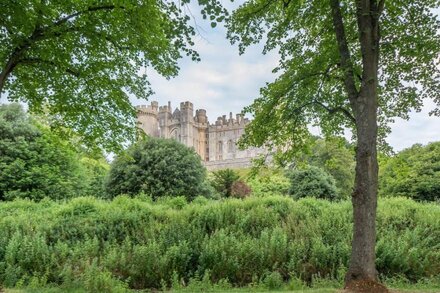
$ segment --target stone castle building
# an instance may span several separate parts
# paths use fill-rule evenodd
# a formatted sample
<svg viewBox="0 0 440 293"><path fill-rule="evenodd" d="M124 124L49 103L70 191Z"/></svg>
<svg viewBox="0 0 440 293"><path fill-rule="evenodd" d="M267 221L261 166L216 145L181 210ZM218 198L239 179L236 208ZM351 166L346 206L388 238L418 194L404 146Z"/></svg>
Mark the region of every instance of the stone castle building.
<svg viewBox="0 0 440 293"><path fill-rule="evenodd" d="M214 124L209 123L206 110L200 108L194 112L193 104L189 101L180 103L180 108L176 108L173 112L169 101L166 106L159 106L158 102L154 101L149 105L136 106L138 125L144 132L150 136L175 139L189 147L193 147L195 151L199 154L206 167L212 169L250 167L252 158L264 153L264 149L258 148L251 148L244 150L239 150L236 144L238 140L244 132L245 126L250 122L248 118L244 118L241 114L233 115L218 117Z"/></svg>

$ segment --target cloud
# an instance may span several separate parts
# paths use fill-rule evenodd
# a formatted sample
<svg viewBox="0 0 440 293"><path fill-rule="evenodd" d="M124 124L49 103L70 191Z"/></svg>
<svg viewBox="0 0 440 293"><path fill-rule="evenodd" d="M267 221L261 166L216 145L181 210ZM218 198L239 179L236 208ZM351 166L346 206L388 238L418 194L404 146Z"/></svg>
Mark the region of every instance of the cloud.
<svg viewBox="0 0 440 293"><path fill-rule="evenodd" d="M231 45L226 37L225 27L219 26L215 29L211 29L208 22L202 20L197 13L198 8L194 7L193 12L201 35L195 39L195 48L200 54L202 62L196 63L184 58L179 63L181 69L178 77L168 80L160 76L150 69L147 70L155 95L149 99L158 101L160 105L165 105L170 100L174 108L184 101L191 101L196 109L202 108L207 110L208 119L212 124L218 116L227 115L231 112L238 113L246 106L250 105L255 98L259 96L259 90L268 82L273 81L276 77L271 71L277 65L279 58L276 51L263 56L261 44L249 47L244 55L239 56L237 46ZM415 143L424 143L440 140L440 118L428 116L429 111L435 107L434 103L429 101L420 113L411 113L409 121L399 119L392 125L392 131L387 140L396 151L410 146ZM133 104L137 105L147 103L132 98ZM319 128L315 128L314 132L319 132Z"/></svg>

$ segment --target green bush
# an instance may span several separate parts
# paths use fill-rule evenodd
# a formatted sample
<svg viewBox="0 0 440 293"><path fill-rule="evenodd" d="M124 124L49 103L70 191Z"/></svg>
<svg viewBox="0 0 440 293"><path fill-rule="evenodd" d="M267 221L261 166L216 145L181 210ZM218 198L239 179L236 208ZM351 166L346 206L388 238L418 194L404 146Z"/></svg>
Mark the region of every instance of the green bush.
<svg viewBox="0 0 440 293"><path fill-rule="evenodd" d="M211 181L212 186L224 197L231 197L232 195L232 188L234 183L240 179L240 178L239 174L235 171L231 169L223 169L221 170L215 171L212 173L212 177L213 177Z"/></svg>
<svg viewBox="0 0 440 293"><path fill-rule="evenodd" d="M204 184L206 171L201 162L200 158L193 150L174 140L157 138L148 138L133 145L124 153L118 156L111 165L109 176L106 183L106 189L109 196L112 197L122 194L136 195L142 192L156 198L164 196L185 196L188 200L208 192Z"/></svg>
<svg viewBox="0 0 440 293"><path fill-rule="evenodd" d="M387 158L381 158L380 163L379 190L381 196L403 196L412 198L421 201L440 201L440 142L435 142L424 146L417 144L400 152L395 156Z"/></svg>
<svg viewBox="0 0 440 293"><path fill-rule="evenodd" d="M247 181L252 190L252 194L255 196L286 195L287 196L290 185L289 179L285 176L284 171L275 169L264 169L259 172L256 176L250 178L249 177Z"/></svg>
<svg viewBox="0 0 440 293"><path fill-rule="evenodd" d="M152 202L140 197L119 196L110 202L91 197L76 198L64 203L47 200L37 203L25 200L0 203L0 283L8 287L51 284L63 286L73 285L82 287L91 292L123 292L127 288L136 289L190 286L189 292L208 290L215 283L245 286L259 282L265 287L277 288L281 280L289 282L291 286L316 285L324 278L338 281L346 270L350 255L352 231L352 210L350 201L332 202L310 198L295 201L288 197L270 196L262 198L228 199L217 201L198 199L196 203L184 203L181 198L175 201L168 199ZM432 203L420 203L404 198L379 199L377 225L377 268L382 279L402 278L412 281L440 275L440 206Z"/></svg>
<svg viewBox="0 0 440 293"><path fill-rule="evenodd" d="M0 105L0 200L11 200L15 198L28 198L34 200L40 200L46 197L54 199L66 199L81 195L91 184L96 182L87 183L92 176L87 176L79 160L80 156L68 141L63 140L51 132L45 127L32 120L30 116L25 113L20 105L16 104Z"/></svg>
<svg viewBox="0 0 440 293"><path fill-rule="evenodd" d="M313 166L303 170L295 170L291 171L288 175L291 183L290 187L288 191L291 196L296 199L307 197L313 197L323 199L333 200L337 199L338 195L334 179L322 169Z"/></svg>
<svg viewBox="0 0 440 293"><path fill-rule="evenodd" d="M314 166L320 168L333 177L337 188L338 198L350 198L353 190L355 170L355 156L354 147L348 143L346 139L338 137L330 137L326 139L318 138L310 144L310 151L304 155L301 161L310 166Z"/></svg>

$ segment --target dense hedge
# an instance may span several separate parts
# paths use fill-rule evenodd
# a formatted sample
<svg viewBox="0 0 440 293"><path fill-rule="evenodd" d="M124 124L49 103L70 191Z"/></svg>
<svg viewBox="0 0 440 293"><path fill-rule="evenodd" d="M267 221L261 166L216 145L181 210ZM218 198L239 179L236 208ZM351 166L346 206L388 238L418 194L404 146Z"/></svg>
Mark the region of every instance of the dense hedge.
<svg viewBox="0 0 440 293"><path fill-rule="evenodd" d="M48 283L67 284L78 282L92 290L105 291L106 286L114 291L123 291L127 286L133 288L158 288L169 285L173 282L184 284L192 277L208 275L214 283L224 278L234 285L244 285L270 276L281 277L285 280L298 277L310 282L313 276L340 278L345 272L350 250L351 226L351 205L348 201L333 203L324 200L304 199L297 201L284 197L273 196L265 198L231 199L219 201L197 198L189 205L183 197L161 199L154 203L147 198L118 197L111 202L90 198L76 198L64 204L45 200L39 203L22 200L0 203L0 283L7 287L30 283L44 285ZM380 275L389 277L399 275L412 280L440 275L440 205L419 203L403 198L390 198L379 201L377 255L377 265Z"/></svg>

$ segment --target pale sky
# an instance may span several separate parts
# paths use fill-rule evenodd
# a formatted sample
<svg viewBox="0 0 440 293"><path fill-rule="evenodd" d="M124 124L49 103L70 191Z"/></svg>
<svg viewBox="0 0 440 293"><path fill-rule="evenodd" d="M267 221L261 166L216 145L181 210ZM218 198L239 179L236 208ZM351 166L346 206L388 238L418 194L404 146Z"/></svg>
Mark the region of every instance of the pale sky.
<svg viewBox="0 0 440 293"><path fill-rule="evenodd" d="M149 99L158 101L160 105L164 105L171 101L173 109L179 106L180 102L187 101L193 102L195 110L201 108L206 109L209 120L212 124L218 116L227 115L231 112L238 113L246 106L251 104L254 99L259 96L259 89L264 86L266 82L272 82L276 77L271 70L277 65L278 59L277 53L273 52L268 55L262 55L262 45L249 47L244 55L239 56L237 46L232 46L225 37L226 31L222 26L212 29L207 21L202 20L194 8L193 14L199 28L200 36L196 37L195 47L203 61L196 63L184 58L179 63L181 69L178 77L168 80L156 74L151 70L147 70L155 94ZM425 143L440 140L440 117L428 116L429 111L434 108L434 103L426 100L424 109L418 113L411 113L409 121L398 119L392 125L392 132L388 137L388 142L396 152L417 143ZM134 105L145 104L145 101L133 100Z"/></svg>

